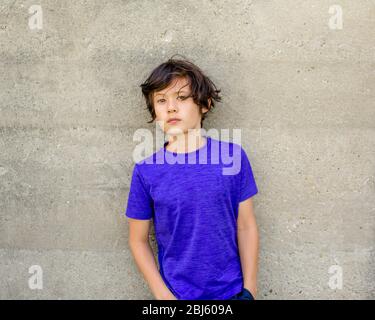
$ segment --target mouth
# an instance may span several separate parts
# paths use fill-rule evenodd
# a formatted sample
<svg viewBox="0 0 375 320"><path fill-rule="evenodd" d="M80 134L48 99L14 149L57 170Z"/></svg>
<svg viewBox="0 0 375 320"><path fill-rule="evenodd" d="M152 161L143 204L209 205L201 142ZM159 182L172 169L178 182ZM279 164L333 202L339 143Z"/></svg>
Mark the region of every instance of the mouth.
<svg viewBox="0 0 375 320"><path fill-rule="evenodd" d="M180 121L180 119L175 118L173 118L169 120L168 121L169 124L174 124Z"/></svg>

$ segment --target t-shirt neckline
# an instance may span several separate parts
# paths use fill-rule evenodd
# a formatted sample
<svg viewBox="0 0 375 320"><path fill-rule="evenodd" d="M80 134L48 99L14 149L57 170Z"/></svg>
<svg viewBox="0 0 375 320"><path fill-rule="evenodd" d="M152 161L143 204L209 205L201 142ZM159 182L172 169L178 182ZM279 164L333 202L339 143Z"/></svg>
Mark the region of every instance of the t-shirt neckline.
<svg viewBox="0 0 375 320"><path fill-rule="evenodd" d="M197 149L193 151L189 152L179 153L181 152L172 152L166 149L166 147L168 143L168 141L164 142L164 144L163 148L165 153L171 154L175 156L187 156L191 154L196 154L201 152L205 150L209 145L210 141L210 137L208 136L204 136L202 137L206 138L206 142L204 145Z"/></svg>

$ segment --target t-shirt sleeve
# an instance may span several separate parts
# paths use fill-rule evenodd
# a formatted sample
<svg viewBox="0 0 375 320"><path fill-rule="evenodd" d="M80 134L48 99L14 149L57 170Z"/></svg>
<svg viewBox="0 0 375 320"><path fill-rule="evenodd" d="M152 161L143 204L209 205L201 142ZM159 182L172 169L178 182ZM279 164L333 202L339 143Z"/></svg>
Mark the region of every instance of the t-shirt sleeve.
<svg viewBox="0 0 375 320"><path fill-rule="evenodd" d="M153 218L153 201L148 189L136 163L134 167L132 176L125 215L130 218L145 220Z"/></svg>
<svg viewBox="0 0 375 320"><path fill-rule="evenodd" d="M241 148L241 166L240 175L241 179L240 190L240 199L239 201L241 202L258 193L258 189L255 180L250 162L246 153L244 149Z"/></svg>

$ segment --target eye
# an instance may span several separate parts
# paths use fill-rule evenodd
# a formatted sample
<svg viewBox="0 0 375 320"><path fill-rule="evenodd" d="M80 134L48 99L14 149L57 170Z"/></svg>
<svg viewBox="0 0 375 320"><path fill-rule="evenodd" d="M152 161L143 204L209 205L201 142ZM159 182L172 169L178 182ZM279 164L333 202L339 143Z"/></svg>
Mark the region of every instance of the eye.
<svg viewBox="0 0 375 320"><path fill-rule="evenodd" d="M189 97L185 96L180 96L176 97L179 98L181 100L185 100ZM157 103L162 103L166 100L164 99L161 99L157 100Z"/></svg>

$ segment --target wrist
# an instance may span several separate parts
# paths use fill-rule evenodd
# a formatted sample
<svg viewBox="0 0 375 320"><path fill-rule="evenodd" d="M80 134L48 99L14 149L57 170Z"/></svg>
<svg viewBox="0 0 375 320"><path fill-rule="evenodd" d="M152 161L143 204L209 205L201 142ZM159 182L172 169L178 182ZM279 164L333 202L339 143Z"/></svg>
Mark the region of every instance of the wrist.
<svg viewBox="0 0 375 320"><path fill-rule="evenodd" d="M257 294L257 285L256 281L246 281L248 282L244 282L244 288L245 288L251 292L251 293L254 297L255 298Z"/></svg>
<svg viewBox="0 0 375 320"><path fill-rule="evenodd" d="M155 296L157 300L167 300L176 299L172 293L168 288L164 288L163 290L159 291L155 294Z"/></svg>

